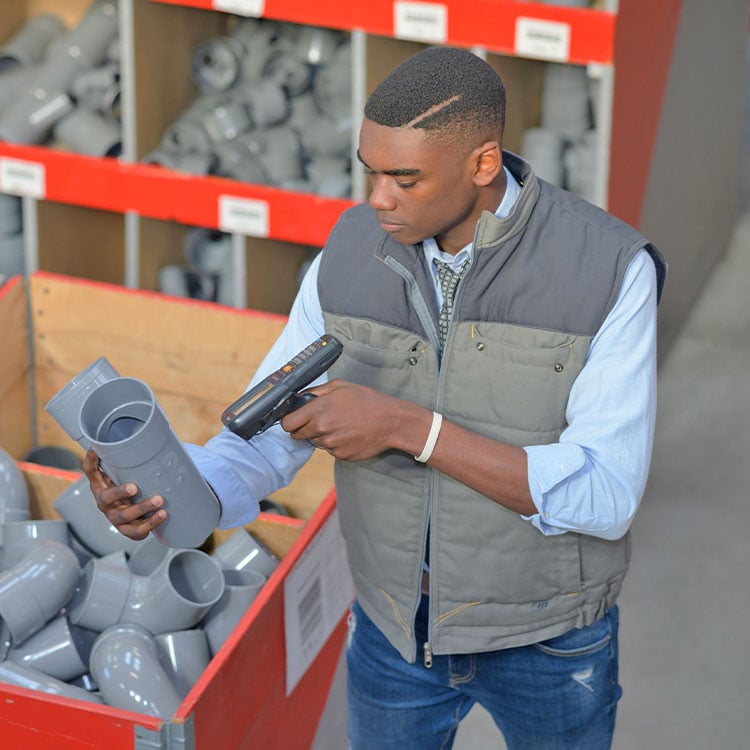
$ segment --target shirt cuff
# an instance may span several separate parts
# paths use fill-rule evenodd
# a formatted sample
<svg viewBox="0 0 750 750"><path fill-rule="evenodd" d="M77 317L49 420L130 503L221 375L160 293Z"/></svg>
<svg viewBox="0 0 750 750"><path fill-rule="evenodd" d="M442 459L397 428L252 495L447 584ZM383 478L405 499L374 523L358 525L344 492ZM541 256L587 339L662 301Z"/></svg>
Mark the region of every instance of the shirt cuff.
<svg viewBox="0 0 750 750"><path fill-rule="evenodd" d="M246 484L228 462L215 453L207 451L204 447L191 444L184 444L185 449L203 477L218 498L221 506L221 513L218 526L221 529L230 529L250 523L255 520L259 512L258 499L251 493Z"/></svg>
<svg viewBox="0 0 750 750"><path fill-rule="evenodd" d="M568 529L555 525L553 513L549 510L547 496L552 490L585 466L586 457L582 448L578 445L557 443L552 445L532 446L525 447L528 463L528 481L533 502L539 513L522 517L546 535L564 534Z"/></svg>

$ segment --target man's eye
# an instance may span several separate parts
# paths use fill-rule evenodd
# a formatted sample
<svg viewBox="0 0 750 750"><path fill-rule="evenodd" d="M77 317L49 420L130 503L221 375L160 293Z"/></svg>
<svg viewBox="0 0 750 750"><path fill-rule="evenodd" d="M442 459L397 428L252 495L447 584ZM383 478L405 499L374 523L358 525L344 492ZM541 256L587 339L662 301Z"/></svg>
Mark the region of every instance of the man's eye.
<svg viewBox="0 0 750 750"><path fill-rule="evenodd" d="M397 184L400 188L407 189L412 187L416 185L416 184L415 180L411 182L397 182Z"/></svg>

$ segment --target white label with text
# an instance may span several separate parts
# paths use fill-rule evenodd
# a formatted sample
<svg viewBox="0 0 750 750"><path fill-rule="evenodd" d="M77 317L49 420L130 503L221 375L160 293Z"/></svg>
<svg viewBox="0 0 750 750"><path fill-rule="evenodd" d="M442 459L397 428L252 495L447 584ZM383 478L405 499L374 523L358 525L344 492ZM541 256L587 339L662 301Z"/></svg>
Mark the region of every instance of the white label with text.
<svg viewBox="0 0 750 750"><path fill-rule="evenodd" d="M525 17L519 17L516 24L515 45L515 55L561 62L567 62L569 58L571 29L569 24Z"/></svg>
<svg viewBox="0 0 750 750"><path fill-rule="evenodd" d="M215 10L248 17L261 17L264 12L265 0L213 0L213 7Z"/></svg>
<svg viewBox="0 0 750 750"><path fill-rule="evenodd" d="M46 174L44 165L40 163L3 157L0 160L0 192L25 197L29 197L40 200L46 198Z"/></svg>
<svg viewBox="0 0 750 750"><path fill-rule="evenodd" d="M409 2L398 2L394 2L394 37L432 43L444 43L448 36L448 11L446 5L435 3Z"/></svg>
<svg viewBox="0 0 750 750"><path fill-rule="evenodd" d="M236 233L265 238L269 233L269 206L266 201L234 197L222 194L219 198L219 229L225 232Z"/></svg>

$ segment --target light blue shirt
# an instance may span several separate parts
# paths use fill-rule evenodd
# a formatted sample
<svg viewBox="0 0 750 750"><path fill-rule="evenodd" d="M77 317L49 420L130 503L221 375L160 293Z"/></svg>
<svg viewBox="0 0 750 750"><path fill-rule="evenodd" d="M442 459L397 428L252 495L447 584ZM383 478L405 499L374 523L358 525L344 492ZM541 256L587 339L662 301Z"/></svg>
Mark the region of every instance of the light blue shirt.
<svg viewBox="0 0 750 750"><path fill-rule="evenodd" d="M546 535L574 531L614 540L627 533L646 485L652 448L656 402L656 281L653 262L644 249L630 261L617 301L590 345L586 363L573 385L566 410L567 427L555 444L526 447L529 485L537 513L525 518ZM251 522L258 514L258 501L289 483L314 450L306 441L293 441L277 424L246 442L225 428L202 447L187 445L188 452L222 503L221 528L230 528ZM248 387L263 379L324 333L324 320L317 291L318 255L303 280L285 328L265 358ZM433 239L423 242L424 253L459 266L472 253L470 244L454 256L441 252ZM521 188L507 170L508 187L496 214L503 219L510 214ZM440 305L440 290L435 273L436 301ZM240 394L226 394L228 402ZM325 382L325 374L314 385Z"/></svg>

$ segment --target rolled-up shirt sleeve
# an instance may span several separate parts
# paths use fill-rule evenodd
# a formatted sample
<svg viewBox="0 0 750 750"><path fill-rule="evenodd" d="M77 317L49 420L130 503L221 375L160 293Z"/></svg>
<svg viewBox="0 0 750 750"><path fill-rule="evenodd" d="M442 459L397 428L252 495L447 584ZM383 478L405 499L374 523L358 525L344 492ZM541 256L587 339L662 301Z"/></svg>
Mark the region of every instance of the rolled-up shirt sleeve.
<svg viewBox="0 0 750 750"><path fill-rule="evenodd" d="M250 523L258 516L260 501L291 482L297 472L312 455L314 448L306 441L294 441L277 423L248 441L224 428L203 446L186 444L185 448L201 474L221 503L220 528L226 529ZM319 256L313 262L303 281L283 331L270 350L248 385L249 389L285 364L324 332L324 324L316 287ZM309 385L313 386L327 381L325 373Z"/></svg>
<svg viewBox="0 0 750 750"><path fill-rule="evenodd" d="M249 441L245 441L225 428L203 446L187 444L185 448L203 477L219 499L222 509L219 525L223 530L252 522L259 512L259 501L290 483L299 469L312 454L313 448L307 442L293 441L277 424Z"/></svg>
<svg viewBox="0 0 750 750"><path fill-rule="evenodd" d="M644 492L650 465L656 409L656 279L653 261L644 249L633 258L625 274L618 299L592 342L585 365L572 387L566 411L567 426L555 444L524 447L528 460L528 479L532 497L538 513L524 517L546 535L574 531L612 540L622 537L628 530Z"/></svg>

